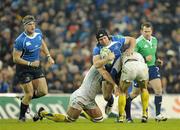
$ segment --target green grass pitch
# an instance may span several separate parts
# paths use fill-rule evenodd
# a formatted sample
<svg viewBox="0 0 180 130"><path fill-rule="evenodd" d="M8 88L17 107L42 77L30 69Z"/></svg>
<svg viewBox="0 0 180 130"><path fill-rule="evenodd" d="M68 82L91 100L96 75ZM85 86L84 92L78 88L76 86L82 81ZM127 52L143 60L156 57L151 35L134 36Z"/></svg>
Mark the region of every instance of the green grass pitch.
<svg viewBox="0 0 180 130"><path fill-rule="evenodd" d="M32 122L32 120L28 120L24 123L16 121L18 120L12 119L0 119L0 130L180 130L179 123L180 125L180 119L169 119L165 122L155 122L155 120L150 119L149 118L148 123L141 123L139 118L134 121L134 123L115 123L115 119L113 118L109 119L104 120L104 122L100 123L93 123L85 119L80 119L73 123L56 123L48 120L44 120L36 122Z"/></svg>

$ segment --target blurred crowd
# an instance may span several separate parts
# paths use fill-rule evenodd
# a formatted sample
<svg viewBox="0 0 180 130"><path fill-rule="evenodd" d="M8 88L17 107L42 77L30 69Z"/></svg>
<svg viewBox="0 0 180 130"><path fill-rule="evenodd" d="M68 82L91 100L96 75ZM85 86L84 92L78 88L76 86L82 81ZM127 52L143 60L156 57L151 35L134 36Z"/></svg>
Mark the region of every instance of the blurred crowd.
<svg viewBox="0 0 180 130"><path fill-rule="evenodd" d="M28 14L34 15L37 20L37 27L41 29L50 50L50 52L56 63L51 67L46 63L46 59L42 58L42 65L46 74L49 90L52 93L71 93L79 87L85 75L92 64L92 49L97 43L95 36L97 29L102 27L107 29L110 34L120 34L125 36L128 35L137 38L140 34L140 25L145 21L151 21L154 27L154 36L156 36L159 41L158 48L158 56L164 61L164 65L160 68L162 77L162 82L165 93L180 93L180 16L180 1L172 0L27 0L29 1L21 0L0 0L0 80L0 93L14 92L19 93L22 91L14 76L15 68L12 58L13 43L16 38L23 30L22 22L21 21L24 16Z"/></svg>

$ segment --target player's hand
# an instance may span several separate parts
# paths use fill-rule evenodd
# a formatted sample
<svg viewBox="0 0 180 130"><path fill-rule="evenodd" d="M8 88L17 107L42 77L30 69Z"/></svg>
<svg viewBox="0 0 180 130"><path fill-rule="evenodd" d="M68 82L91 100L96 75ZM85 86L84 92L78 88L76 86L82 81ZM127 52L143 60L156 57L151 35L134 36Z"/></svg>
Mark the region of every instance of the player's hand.
<svg viewBox="0 0 180 130"><path fill-rule="evenodd" d="M48 62L50 66L54 64L55 63L54 59L50 56L49 58L48 56Z"/></svg>
<svg viewBox="0 0 180 130"><path fill-rule="evenodd" d="M127 49L126 49L125 53L128 57L129 56L133 54L133 49L129 48Z"/></svg>
<svg viewBox="0 0 180 130"><path fill-rule="evenodd" d="M114 93L115 97L119 96L120 93L119 90L118 86L115 84L114 87Z"/></svg>
<svg viewBox="0 0 180 130"><path fill-rule="evenodd" d="M158 66L162 66L163 65L163 61L162 60L158 58L156 61L156 65Z"/></svg>
<svg viewBox="0 0 180 130"><path fill-rule="evenodd" d="M114 60L115 56L116 55L112 52L108 54L107 59L109 61Z"/></svg>
<svg viewBox="0 0 180 130"><path fill-rule="evenodd" d="M148 61L148 62L152 60L152 55L148 55L147 57L146 55L146 61Z"/></svg>
<svg viewBox="0 0 180 130"><path fill-rule="evenodd" d="M31 66L34 67L39 67L40 63L40 61L35 61L33 62L32 62Z"/></svg>

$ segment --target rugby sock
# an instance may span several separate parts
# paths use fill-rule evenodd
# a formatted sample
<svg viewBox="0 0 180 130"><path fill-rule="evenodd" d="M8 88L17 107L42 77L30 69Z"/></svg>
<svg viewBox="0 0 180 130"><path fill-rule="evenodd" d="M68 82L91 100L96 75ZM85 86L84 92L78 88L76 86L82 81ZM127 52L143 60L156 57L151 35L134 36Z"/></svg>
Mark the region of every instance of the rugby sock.
<svg viewBox="0 0 180 130"><path fill-rule="evenodd" d="M83 109L80 115L89 120L93 120L92 119Z"/></svg>
<svg viewBox="0 0 180 130"><path fill-rule="evenodd" d="M111 107L112 107L112 106L114 102L114 98L112 94L108 101L107 105Z"/></svg>
<svg viewBox="0 0 180 130"><path fill-rule="evenodd" d="M162 99L162 95L158 96L155 96L155 99L154 100L156 112L156 116L160 114L161 112L161 105Z"/></svg>
<svg viewBox="0 0 180 130"><path fill-rule="evenodd" d="M132 100L129 96L126 100L125 110L126 114L126 119L131 119L131 102Z"/></svg>
<svg viewBox="0 0 180 130"><path fill-rule="evenodd" d="M124 115L124 113L126 102L126 95L125 94L121 94L120 96L119 94L118 102L119 114L120 116Z"/></svg>
<svg viewBox="0 0 180 130"><path fill-rule="evenodd" d="M149 98L149 94L147 90L143 90L141 96L142 105L143 115L149 116L148 115L148 108Z"/></svg>
<svg viewBox="0 0 180 130"><path fill-rule="evenodd" d="M58 113L60 114L55 114L44 111L43 110L40 114L40 116L41 116L50 120L57 122L65 122L66 116L62 114Z"/></svg>
<svg viewBox="0 0 180 130"><path fill-rule="evenodd" d="M20 109L20 114L19 119L26 117L25 116L25 114L29 106L30 105L26 105L21 102Z"/></svg>

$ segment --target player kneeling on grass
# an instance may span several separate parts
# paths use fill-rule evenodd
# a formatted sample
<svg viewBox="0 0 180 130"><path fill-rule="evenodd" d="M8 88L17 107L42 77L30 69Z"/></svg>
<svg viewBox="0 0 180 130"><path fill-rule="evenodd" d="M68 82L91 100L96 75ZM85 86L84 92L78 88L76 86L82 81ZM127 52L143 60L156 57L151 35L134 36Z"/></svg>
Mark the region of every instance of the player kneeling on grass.
<svg viewBox="0 0 180 130"><path fill-rule="evenodd" d="M101 111L95 100L96 95L101 92L101 87L102 77L94 66L92 66L84 79L82 84L79 89L78 89L74 92L72 94L70 98L69 107L67 111L67 115L60 114L53 114L46 111L42 108L39 109L37 115L36 113L33 119L35 121L36 121L40 119L45 118L52 120L56 122L74 122L79 116L81 114L88 119L94 122L102 122L103 120L103 116Z"/></svg>
<svg viewBox="0 0 180 130"><path fill-rule="evenodd" d="M117 122L121 123L124 122L125 116L125 115L126 95L128 87L130 86L131 82L135 80L140 87L141 88L141 92L142 110L143 110L142 115L142 122L145 123L147 122L148 114L148 110L147 112L148 107L149 95L147 88L148 78L148 68L143 58L140 53L134 52L133 53L133 54L129 56L128 56L124 53L122 57L122 66L120 82L120 89L118 101L119 115Z"/></svg>

